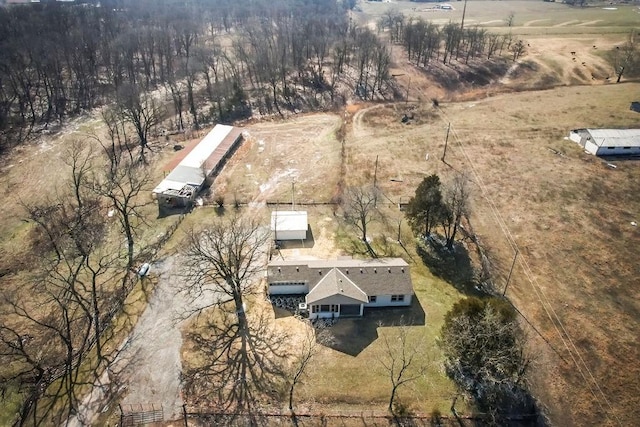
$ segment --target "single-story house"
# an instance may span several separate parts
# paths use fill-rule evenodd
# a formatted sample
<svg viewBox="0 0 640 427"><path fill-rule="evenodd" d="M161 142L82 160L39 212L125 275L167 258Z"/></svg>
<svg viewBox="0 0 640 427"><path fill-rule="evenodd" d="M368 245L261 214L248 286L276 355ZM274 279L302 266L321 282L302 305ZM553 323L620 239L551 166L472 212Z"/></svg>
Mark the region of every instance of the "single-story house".
<svg viewBox="0 0 640 427"><path fill-rule="evenodd" d="M277 241L292 240L305 240L307 236L308 226L308 217L306 211L273 211L271 214L271 229L274 233L274 238Z"/></svg>
<svg viewBox="0 0 640 427"><path fill-rule="evenodd" d="M158 201L159 209L168 208L185 207L191 205L208 178L212 177L220 171L227 159L242 141L242 134L241 129L231 126L218 124L204 137L162 181L153 191L153 195Z"/></svg>
<svg viewBox="0 0 640 427"><path fill-rule="evenodd" d="M362 316L366 307L395 307L410 306L414 293L408 264L402 258L383 258L372 260L358 260L347 257L334 260L321 260L299 261L276 260L269 263L267 270L268 291L270 295L305 295L305 305L311 319L344 316L357 317Z"/></svg>
<svg viewBox="0 0 640 427"><path fill-rule="evenodd" d="M594 155L599 156L628 155L640 155L640 129L578 129L570 131L569 139L581 145L585 151Z"/></svg>

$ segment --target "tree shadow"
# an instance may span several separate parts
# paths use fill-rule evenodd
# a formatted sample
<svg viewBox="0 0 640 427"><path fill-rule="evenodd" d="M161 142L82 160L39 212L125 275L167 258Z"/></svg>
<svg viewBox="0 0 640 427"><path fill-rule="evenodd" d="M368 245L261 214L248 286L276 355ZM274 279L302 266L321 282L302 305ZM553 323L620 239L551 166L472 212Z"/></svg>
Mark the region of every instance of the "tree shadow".
<svg viewBox="0 0 640 427"><path fill-rule="evenodd" d="M478 280L475 268L473 267L469 253L465 247L459 244L455 244L453 251L449 251L445 246L441 244L435 239L430 238L426 241L421 241L416 244L416 251L424 263L434 275L441 278L452 285L459 291L467 295L482 297L488 295L483 290Z"/></svg>
<svg viewBox="0 0 640 427"><path fill-rule="evenodd" d="M402 325L412 326L425 324L426 316L419 300L413 297L411 307L393 308L365 308L364 316L357 318L342 318L331 326L326 326L321 322L316 324L316 328L327 329L332 338L326 346L342 353L354 356L358 355L378 338L378 328Z"/></svg>
<svg viewBox="0 0 640 427"><path fill-rule="evenodd" d="M226 413L235 413L239 415L252 417L261 401L276 399L284 373L282 361L286 353L286 349L289 338L286 333L274 330L267 316L262 313L256 313L248 318L246 330L238 320L239 316L232 305L218 306L215 312L186 335L194 357L183 372L185 399L196 405L206 402Z"/></svg>

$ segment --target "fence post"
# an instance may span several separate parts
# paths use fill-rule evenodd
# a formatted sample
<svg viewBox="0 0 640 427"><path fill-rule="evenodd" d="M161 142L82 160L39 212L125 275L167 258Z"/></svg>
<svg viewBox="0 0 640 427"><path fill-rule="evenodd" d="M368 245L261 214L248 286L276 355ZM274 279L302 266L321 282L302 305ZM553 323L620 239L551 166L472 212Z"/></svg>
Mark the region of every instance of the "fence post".
<svg viewBox="0 0 640 427"><path fill-rule="evenodd" d="M186 427L188 427L187 416L186 404L183 404L182 407L183 411L184 425Z"/></svg>
<svg viewBox="0 0 640 427"><path fill-rule="evenodd" d="M121 405L119 402L118 406L120 410L120 426L123 426L124 424L124 413Z"/></svg>

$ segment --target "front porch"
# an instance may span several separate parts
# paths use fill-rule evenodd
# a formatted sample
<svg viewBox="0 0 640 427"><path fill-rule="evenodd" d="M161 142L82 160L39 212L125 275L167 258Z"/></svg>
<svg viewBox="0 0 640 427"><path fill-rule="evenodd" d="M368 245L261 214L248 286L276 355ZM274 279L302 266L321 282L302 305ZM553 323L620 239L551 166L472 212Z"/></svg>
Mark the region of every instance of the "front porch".
<svg viewBox="0 0 640 427"><path fill-rule="evenodd" d="M364 304L339 304L312 304L308 306L310 319L323 318L352 317L362 317L364 309Z"/></svg>

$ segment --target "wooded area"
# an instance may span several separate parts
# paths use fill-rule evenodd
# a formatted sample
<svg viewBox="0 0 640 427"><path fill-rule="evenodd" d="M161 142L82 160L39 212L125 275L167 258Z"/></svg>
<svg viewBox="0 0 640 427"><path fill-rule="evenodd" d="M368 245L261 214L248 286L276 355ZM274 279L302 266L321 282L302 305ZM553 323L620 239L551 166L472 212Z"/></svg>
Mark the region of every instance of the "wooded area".
<svg viewBox="0 0 640 427"><path fill-rule="evenodd" d="M369 29L357 27L346 14L350 2L294 0L236 2L229 0L174 2L169 0L155 1L103 1L101 6L52 3L0 9L0 48L4 53L0 59L0 130L5 136L3 146L23 140L31 131L45 129L89 109L116 101L114 108L128 118L134 106L144 105L151 90L164 88L170 93L175 115L174 126L179 130L189 125L196 128L204 121L228 121L249 116L328 108L345 100L337 94L342 80L363 99L372 99L389 89L389 53Z"/></svg>

